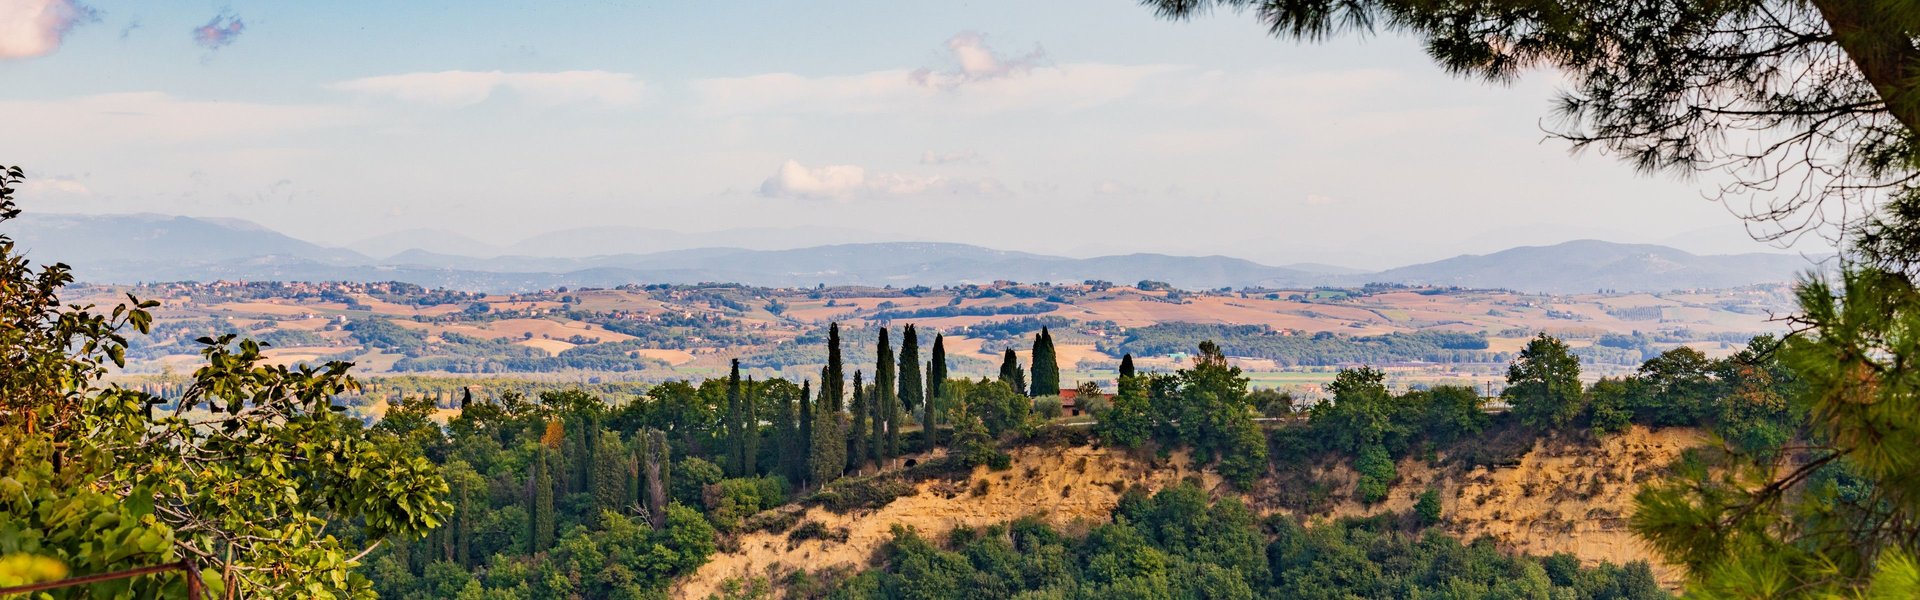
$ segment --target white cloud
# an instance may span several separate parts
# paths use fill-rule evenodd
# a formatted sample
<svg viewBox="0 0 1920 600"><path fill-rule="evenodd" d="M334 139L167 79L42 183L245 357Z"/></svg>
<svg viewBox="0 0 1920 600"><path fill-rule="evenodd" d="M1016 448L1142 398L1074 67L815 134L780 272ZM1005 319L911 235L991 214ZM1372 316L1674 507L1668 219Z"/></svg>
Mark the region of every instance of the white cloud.
<svg viewBox="0 0 1920 600"><path fill-rule="evenodd" d="M1027 54L1019 56L1002 56L986 44L986 35L976 32L962 32L949 39L946 44L957 66L954 70L940 71L924 68L913 71L909 77L915 84L940 89L952 89L968 83L1028 74L1046 59L1045 51L1036 45L1035 49Z"/></svg>
<svg viewBox="0 0 1920 600"><path fill-rule="evenodd" d="M873 172L856 165L828 165L809 167L789 159L772 175L762 182L759 191L760 195L771 197L845 201L863 198L890 197L907 197L939 194L962 195L1002 195L1007 192L1006 187L993 179L969 179L901 173Z"/></svg>
<svg viewBox="0 0 1920 600"><path fill-rule="evenodd" d="M18 187L22 199L32 199L42 196L85 196L91 194L91 189L78 179L66 176L31 176Z"/></svg>
<svg viewBox="0 0 1920 600"><path fill-rule="evenodd" d="M0 60L37 57L49 54L56 50L73 27L97 19L96 11L75 0L0 0Z"/></svg>
<svg viewBox="0 0 1920 600"><path fill-rule="evenodd" d="M1304 199L1304 203L1309 206L1327 206L1337 204L1344 201L1339 198L1318 194L1307 194Z"/></svg>
<svg viewBox="0 0 1920 600"><path fill-rule="evenodd" d="M587 104L608 107L624 107L640 103L646 85L629 74L600 71L525 72L479 71L443 71L412 73L371 77L339 82L329 86L333 89L366 95L386 97L408 102L446 108L471 106L486 101L502 90L508 91L530 104L548 106Z"/></svg>

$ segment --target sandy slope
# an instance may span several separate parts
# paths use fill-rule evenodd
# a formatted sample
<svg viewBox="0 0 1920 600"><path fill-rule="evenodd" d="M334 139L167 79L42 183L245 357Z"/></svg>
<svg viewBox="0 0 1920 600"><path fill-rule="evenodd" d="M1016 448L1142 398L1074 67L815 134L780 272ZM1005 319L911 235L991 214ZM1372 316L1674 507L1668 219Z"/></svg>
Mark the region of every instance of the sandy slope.
<svg viewBox="0 0 1920 600"><path fill-rule="evenodd" d="M1306 515L1313 520L1411 510L1419 494L1435 484L1442 490L1444 528L1465 540L1487 534L1514 551L1538 555L1567 551L1588 564L1649 560L1662 584L1675 589L1682 573L1653 559L1647 549L1626 526L1634 492L1687 448L1703 443L1698 430L1672 428L1654 431L1638 426L1593 445L1549 440L1538 442L1515 466L1451 474L1414 460L1403 461L1388 500L1371 508L1346 499L1324 514ZM817 521L831 530L846 529L846 542L811 540L790 546L785 533L754 533L740 536L737 551L721 554L675 588L675 597L705 598L730 578L763 577L775 580L799 568L810 571L870 565L896 523L938 536L957 525L984 526L1036 514L1078 533L1088 524L1107 521L1124 486L1139 483L1155 490L1199 474L1210 491L1231 494L1212 473L1194 471L1183 453L1157 467L1128 453L1090 447L1021 449L1015 453L1014 468L999 473L978 468L966 482L925 482L912 494L878 509L839 515L817 508L806 510L799 522ZM1356 477L1343 465L1322 471L1321 476L1338 484L1334 497L1351 498ZM987 482L986 494L976 496L972 491L982 481Z"/></svg>
<svg viewBox="0 0 1920 600"><path fill-rule="evenodd" d="M831 530L845 528L848 535L846 543L812 539L790 547L786 533L751 533L739 537L739 551L720 554L675 588L675 598L705 598L729 578L766 577L773 580L795 569L814 571L843 566L865 567L882 545L892 538L891 529L897 524L940 536L959 525L980 526L1003 523L1027 515L1042 515L1050 522L1073 531L1084 530L1085 524L1107 521L1124 488L1137 483L1156 490L1198 474L1210 489L1219 485L1217 476L1195 472L1184 455L1177 455L1158 468L1122 453L1085 447L1066 448L1026 448L1015 452L1014 468L996 473L979 467L966 482L922 482L914 495L903 497L879 509L839 515L818 507L805 511L799 523L815 520ZM980 482L987 482L984 496L973 493Z"/></svg>

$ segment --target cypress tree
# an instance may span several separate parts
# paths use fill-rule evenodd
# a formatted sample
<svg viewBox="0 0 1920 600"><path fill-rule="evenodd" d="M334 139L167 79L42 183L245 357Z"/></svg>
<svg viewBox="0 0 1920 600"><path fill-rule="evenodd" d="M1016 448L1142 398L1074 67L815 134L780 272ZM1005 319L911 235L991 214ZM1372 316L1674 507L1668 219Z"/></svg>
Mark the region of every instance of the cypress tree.
<svg viewBox="0 0 1920 600"><path fill-rule="evenodd" d="M803 414L807 402L802 398L793 398L792 387L781 387L780 408L774 412L774 429L780 433L780 471L794 487L804 487L806 483L806 437L812 434L812 427L806 427L806 432L801 425L806 419ZM806 394L808 383L801 383L801 394Z"/></svg>
<svg viewBox="0 0 1920 600"><path fill-rule="evenodd" d="M727 464L725 468L736 477L743 477L751 475L745 472L746 462L744 456L745 442L742 424L744 410L738 359L733 359L726 389L727 397L727 404L723 426L724 432L727 437Z"/></svg>
<svg viewBox="0 0 1920 600"><path fill-rule="evenodd" d="M896 372L895 358L886 328L880 329L876 348L877 360L873 394L867 400L873 412L872 439L874 460L884 466L887 460L897 454L897 416L899 412L898 398L895 392Z"/></svg>
<svg viewBox="0 0 1920 600"><path fill-rule="evenodd" d="M1136 375L1136 370L1134 365L1133 358L1130 353L1123 355L1119 368L1119 377L1122 379L1133 377Z"/></svg>
<svg viewBox="0 0 1920 600"><path fill-rule="evenodd" d="M810 483L817 486L823 486L837 478L845 472L847 461L847 445L843 414L830 408L823 400L813 403L812 411L809 462Z"/></svg>
<svg viewBox="0 0 1920 600"><path fill-rule="evenodd" d="M856 370L853 378L851 412L851 426L846 437L847 443L846 455L848 471L856 472L866 464L869 451L867 437L868 420L870 415L862 378L862 371Z"/></svg>
<svg viewBox="0 0 1920 600"><path fill-rule="evenodd" d="M942 412L948 404L947 391L947 366L943 334L937 334L933 343L928 370L926 399L928 407L925 412L925 429L927 433L927 450L931 452L937 445L938 426Z"/></svg>
<svg viewBox="0 0 1920 600"><path fill-rule="evenodd" d="M1026 375L1026 371L1021 367L1017 354L1013 349L1009 348L1005 352L1000 370L999 380L1009 386L1017 393L1023 393L1028 390Z"/></svg>
<svg viewBox="0 0 1920 600"><path fill-rule="evenodd" d="M790 465L789 476L796 488L805 488L810 468L812 429L811 387L811 380L804 380L794 414L796 422L792 443L788 450Z"/></svg>
<svg viewBox="0 0 1920 600"><path fill-rule="evenodd" d="M896 390L901 400L902 407L909 413L922 409L925 397L922 366L919 356L917 329L912 325L907 325L903 331L898 360L898 384Z"/></svg>
<svg viewBox="0 0 1920 600"><path fill-rule="evenodd" d="M623 512L625 501L630 492L626 476L627 466L631 460L616 431L608 434L599 436L593 456L593 473L591 491L597 509Z"/></svg>
<svg viewBox="0 0 1920 600"><path fill-rule="evenodd" d="M473 534L474 508L470 497L469 486L468 482L463 478L460 484L455 518L458 522L454 525L456 529L455 558L456 562L463 567L471 567L471 539Z"/></svg>
<svg viewBox="0 0 1920 600"><path fill-rule="evenodd" d="M529 480L529 522L531 531L529 533L529 552L537 553L545 550L551 546L555 533L556 522L554 512L554 482L550 474L547 463L549 459L547 449L541 448L533 461L533 472Z"/></svg>
<svg viewBox="0 0 1920 600"><path fill-rule="evenodd" d="M1042 331L1036 336L1032 352L1032 367L1031 371L1032 387L1029 395L1035 397L1060 394L1060 376L1055 349L1049 330L1044 325Z"/></svg>
<svg viewBox="0 0 1920 600"><path fill-rule="evenodd" d="M843 387L845 378L840 345L841 340L837 322L830 324L828 335L828 355L827 364L823 372L820 402L828 412L839 413L845 409L844 402L845 396Z"/></svg>
<svg viewBox="0 0 1920 600"><path fill-rule="evenodd" d="M927 404L927 388L922 380L922 363L920 363L920 332L911 325L906 325L906 333L900 334L900 388L900 416L898 420L903 430L907 420L912 418L912 412L923 410ZM927 419L922 419L922 435L931 435L931 430L924 426ZM900 454L899 442L895 442L893 453ZM895 440L899 440L900 433L896 433Z"/></svg>
<svg viewBox="0 0 1920 600"><path fill-rule="evenodd" d="M743 477L753 477L757 475L757 460L760 447L760 422L758 408L761 387L749 380L742 398L742 416L741 429L744 437L741 449L743 471ZM736 372L738 359L734 360Z"/></svg>

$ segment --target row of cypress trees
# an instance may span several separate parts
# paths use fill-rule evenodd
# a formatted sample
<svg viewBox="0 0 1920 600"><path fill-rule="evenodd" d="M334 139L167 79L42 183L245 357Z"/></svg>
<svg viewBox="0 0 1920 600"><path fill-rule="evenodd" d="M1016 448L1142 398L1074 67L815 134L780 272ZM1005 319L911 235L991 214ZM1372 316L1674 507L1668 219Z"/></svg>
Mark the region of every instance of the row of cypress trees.
<svg viewBox="0 0 1920 600"><path fill-rule="evenodd" d="M762 419L771 420L782 464L765 466L802 485L825 483L844 474L897 458L909 451L931 451L938 443L939 413L946 400L947 361L943 335L935 335L928 360L922 361L918 328L910 324L901 331L897 352L893 344L892 332L884 328L879 332L871 380L865 370L853 370L851 390L847 390L839 324L829 326L827 363L822 369L817 394L812 381L804 381L796 399L778 397L772 416L757 414L761 404L752 381L742 379L735 359L727 381L727 401L721 421L726 441L726 470L747 477L762 470L754 462L760 451ZM924 432L917 449L904 448L904 430L916 413Z"/></svg>
<svg viewBox="0 0 1920 600"><path fill-rule="evenodd" d="M948 405L947 388L949 373L943 335L935 334L927 360L922 361L919 328L910 324L900 330L897 349L892 331L883 327L876 336L876 360L871 371L855 368L849 390L838 322L827 330L827 364L822 368L817 394L811 381L804 382L796 400L783 396L772 405L773 415L758 414L763 405L752 380L742 380L736 359L729 374L722 426L728 444L725 450L726 470L739 476L752 476L762 471L755 461L760 452L763 420L772 422L780 463L764 470L781 473L800 485L823 484L842 475L896 459L911 451L931 451L941 443L939 432L941 411ZM1014 350L1006 350L999 379L1030 396L1056 395L1061 391L1058 357L1050 330L1044 327L1033 339L1031 369L1023 368ZM916 414L923 432L917 448L904 448L904 431ZM1130 371L1130 355L1122 367Z"/></svg>

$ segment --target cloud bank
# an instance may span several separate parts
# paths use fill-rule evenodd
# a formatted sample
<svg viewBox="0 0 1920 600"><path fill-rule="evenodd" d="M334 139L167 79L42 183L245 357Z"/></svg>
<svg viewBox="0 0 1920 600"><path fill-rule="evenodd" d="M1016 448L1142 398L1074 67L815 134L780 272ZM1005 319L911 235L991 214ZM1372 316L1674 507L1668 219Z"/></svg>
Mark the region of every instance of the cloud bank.
<svg viewBox="0 0 1920 600"><path fill-rule="evenodd" d="M869 173L867 169L856 165L828 165L809 167L790 159L760 185L759 193L766 197L845 201L864 198L903 197L939 194L1000 195L1006 193L1005 187L992 179L960 179L941 176L897 173Z"/></svg>
<svg viewBox="0 0 1920 600"><path fill-rule="evenodd" d="M440 71L370 77L335 83L329 87L337 90L443 108L458 108L479 104L506 90L529 104L542 106L577 105L582 104L609 107L621 107L639 104L646 85L629 74L600 71L528 72L477 71Z"/></svg>
<svg viewBox="0 0 1920 600"><path fill-rule="evenodd" d="M97 12L75 0L0 0L0 60L31 58L47 55L58 49L67 34L77 25L97 20Z"/></svg>

